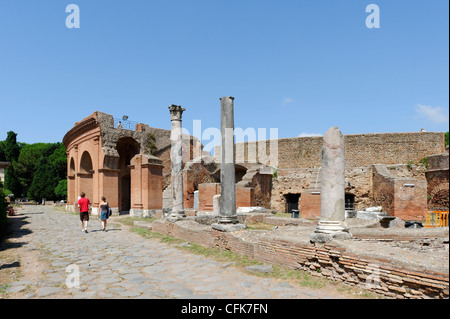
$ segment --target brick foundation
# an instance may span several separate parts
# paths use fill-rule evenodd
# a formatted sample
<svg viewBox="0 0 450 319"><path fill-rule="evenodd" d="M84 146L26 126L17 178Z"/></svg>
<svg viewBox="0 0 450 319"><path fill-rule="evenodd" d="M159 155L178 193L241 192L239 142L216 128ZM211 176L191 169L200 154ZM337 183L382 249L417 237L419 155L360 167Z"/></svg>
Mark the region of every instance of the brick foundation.
<svg viewBox="0 0 450 319"><path fill-rule="evenodd" d="M153 231L166 234L205 246L229 250L242 255L248 256L262 262L281 265L294 269L303 270L332 280L339 281L351 286L356 286L392 298L407 298L414 299L449 298L449 274L429 272L420 272L407 269L403 266L398 266L387 260L374 257L370 258L358 256L332 244L316 245L278 239L258 239L246 240L232 233L217 231L208 226L198 224L191 220L174 223L168 223L161 220L153 222Z"/></svg>

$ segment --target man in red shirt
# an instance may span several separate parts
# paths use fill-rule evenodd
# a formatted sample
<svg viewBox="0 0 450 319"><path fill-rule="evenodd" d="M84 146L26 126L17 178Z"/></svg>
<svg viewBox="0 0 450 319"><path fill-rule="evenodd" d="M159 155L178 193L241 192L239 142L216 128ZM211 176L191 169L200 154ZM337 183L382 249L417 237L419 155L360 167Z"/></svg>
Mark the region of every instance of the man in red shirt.
<svg viewBox="0 0 450 319"><path fill-rule="evenodd" d="M83 230L86 234L88 232L87 229L90 214L89 209L91 205L90 200L85 197L85 193L83 192L82 191L81 196L81 197L78 201L77 205L80 209L80 217L82 228L82 232Z"/></svg>

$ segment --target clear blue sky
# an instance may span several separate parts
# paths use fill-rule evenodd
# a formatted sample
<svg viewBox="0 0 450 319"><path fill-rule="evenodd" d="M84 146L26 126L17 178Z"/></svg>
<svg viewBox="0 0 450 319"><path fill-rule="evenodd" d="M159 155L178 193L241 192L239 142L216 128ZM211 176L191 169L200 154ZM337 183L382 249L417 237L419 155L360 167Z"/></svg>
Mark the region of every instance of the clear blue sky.
<svg viewBox="0 0 450 319"><path fill-rule="evenodd" d="M169 105L178 104L186 108L182 125L192 132L193 120L202 120L202 129L220 126L220 96L235 96L235 126L243 128L278 128L279 138L323 133L336 124L346 134L386 132L448 131L449 95L449 4L447 0L214 0L118 0L114 1L98 0L0 0L0 140L6 139L6 132L12 130L18 133L18 141L27 143L60 141L73 124L97 110L121 117L126 113L130 120L161 128L170 129ZM80 7L80 29L66 28L66 6L73 3ZM380 7L380 29L366 28L366 6L373 3Z"/></svg>

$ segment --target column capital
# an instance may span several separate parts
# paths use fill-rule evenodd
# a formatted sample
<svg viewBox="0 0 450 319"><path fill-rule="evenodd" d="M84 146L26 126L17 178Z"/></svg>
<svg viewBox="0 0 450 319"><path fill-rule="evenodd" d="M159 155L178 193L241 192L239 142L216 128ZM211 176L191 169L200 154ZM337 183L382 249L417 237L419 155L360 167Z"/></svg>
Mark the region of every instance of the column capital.
<svg viewBox="0 0 450 319"><path fill-rule="evenodd" d="M178 105L172 105L168 107L171 115L171 120L174 121L181 121L182 117L182 113L186 110L185 109Z"/></svg>

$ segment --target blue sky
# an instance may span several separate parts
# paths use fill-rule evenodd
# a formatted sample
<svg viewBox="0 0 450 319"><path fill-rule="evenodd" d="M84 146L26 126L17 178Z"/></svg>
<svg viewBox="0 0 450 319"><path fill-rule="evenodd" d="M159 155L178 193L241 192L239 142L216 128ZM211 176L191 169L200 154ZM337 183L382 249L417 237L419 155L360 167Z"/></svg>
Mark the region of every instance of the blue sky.
<svg viewBox="0 0 450 319"><path fill-rule="evenodd" d="M128 0L107 1L103 0L0 0L0 139L6 139L6 132L12 130L18 133L18 140L27 143L60 141L73 124L97 110L121 117L126 113L130 120L161 128L170 129L169 105L176 104L186 108L182 125L192 133L193 120L201 120L203 130L209 127L220 127L220 96L235 96L235 126L243 128L278 128L279 138L323 133L336 124L344 134L391 132L415 132L423 128L429 131L448 131L449 95L449 4L447 0L281 0L277 1L261 0ZM66 6L73 3L80 7L80 29L66 28ZM366 28L366 6L373 3L380 7L380 29Z"/></svg>

